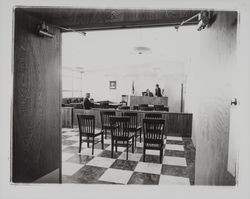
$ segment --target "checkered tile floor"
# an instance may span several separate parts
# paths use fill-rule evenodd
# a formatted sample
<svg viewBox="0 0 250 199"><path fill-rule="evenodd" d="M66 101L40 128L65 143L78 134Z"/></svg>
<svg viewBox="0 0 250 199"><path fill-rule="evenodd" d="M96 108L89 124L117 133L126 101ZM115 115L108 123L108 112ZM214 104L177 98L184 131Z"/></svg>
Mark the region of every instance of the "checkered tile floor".
<svg viewBox="0 0 250 199"><path fill-rule="evenodd" d="M89 148L87 148L87 144L83 142L81 154L78 153L79 141L78 129L62 129L62 182L65 183L101 184L153 184L194 185L194 172L195 150L190 138L168 136L165 140L164 158L161 165L159 162L159 151L150 150L146 150L146 161L143 163L142 156L143 146L138 139L134 154L130 151L128 159L126 161L126 148L118 147L118 151L113 153L115 157L111 158L110 136L104 140L104 150L101 149L101 143L95 145L94 155L91 154L91 143Z"/></svg>

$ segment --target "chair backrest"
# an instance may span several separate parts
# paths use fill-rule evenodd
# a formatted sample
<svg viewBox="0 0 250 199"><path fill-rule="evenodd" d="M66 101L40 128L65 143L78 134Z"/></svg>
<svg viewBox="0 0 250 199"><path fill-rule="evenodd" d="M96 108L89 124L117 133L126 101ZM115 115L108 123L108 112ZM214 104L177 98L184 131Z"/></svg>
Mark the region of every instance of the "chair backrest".
<svg viewBox="0 0 250 199"><path fill-rule="evenodd" d="M154 110L159 111L164 111L164 105L154 105Z"/></svg>
<svg viewBox="0 0 250 199"><path fill-rule="evenodd" d="M123 116L129 117L130 119L130 123L129 127L132 128L137 128L138 124L138 116L137 112L125 112L124 111Z"/></svg>
<svg viewBox="0 0 250 199"><path fill-rule="evenodd" d="M130 108L130 106L120 106L119 109L124 110L129 110Z"/></svg>
<svg viewBox="0 0 250 199"><path fill-rule="evenodd" d="M102 127L105 126L110 126L110 117L115 116L116 114L116 112L114 111L100 111L101 123Z"/></svg>
<svg viewBox="0 0 250 199"><path fill-rule="evenodd" d="M162 118L162 114L160 113L145 113L145 118L149 118L160 119Z"/></svg>
<svg viewBox="0 0 250 199"><path fill-rule="evenodd" d="M145 111L153 111L154 109L154 107L140 107L140 110Z"/></svg>
<svg viewBox="0 0 250 199"><path fill-rule="evenodd" d="M164 107L164 111L169 112L169 107Z"/></svg>
<svg viewBox="0 0 250 199"><path fill-rule="evenodd" d="M147 119L143 119L143 126L144 142L157 143L157 141L162 140L163 140L163 136L165 127L165 120L161 119L153 119L149 118Z"/></svg>
<svg viewBox="0 0 250 199"><path fill-rule="evenodd" d="M104 101L100 102L100 108L109 108L109 102L107 101Z"/></svg>
<svg viewBox="0 0 250 199"><path fill-rule="evenodd" d="M134 105L136 106L133 106L133 110L139 110L139 106L138 105Z"/></svg>
<svg viewBox="0 0 250 199"><path fill-rule="evenodd" d="M111 136L115 137L126 138L124 137L129 137L129 127L130 119L129 117L121 116L118 116L114 117L110 117L111 132Z"/></svg>
<svg viewBox="0 0 250 199"><path fill-rule="evenodd" d="M141 109L149 106L147 105L149 104L139 104L139 109Z"/></svg>
<svg viewBox="0 0 250 199"><path fill-rule="evenodd" d="M95 128L95 119L94 115L77 115L78 121L79 131L80 135L85 136L87 136L91 134L94 134Z"/></svg>

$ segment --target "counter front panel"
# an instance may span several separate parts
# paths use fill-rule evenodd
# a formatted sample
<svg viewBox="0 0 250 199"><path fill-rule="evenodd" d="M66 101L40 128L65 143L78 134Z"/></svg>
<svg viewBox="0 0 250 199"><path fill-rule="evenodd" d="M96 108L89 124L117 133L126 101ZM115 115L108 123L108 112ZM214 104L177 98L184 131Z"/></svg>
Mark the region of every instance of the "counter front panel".
<svg viewBox="0 0 250 199"><path fill-rule="evenodd" d="M168 106L168 97L157 97L141 96L130 96L130 106L132 110L133 106L136 106L141 104L156 105L161 105Z"/></svg>

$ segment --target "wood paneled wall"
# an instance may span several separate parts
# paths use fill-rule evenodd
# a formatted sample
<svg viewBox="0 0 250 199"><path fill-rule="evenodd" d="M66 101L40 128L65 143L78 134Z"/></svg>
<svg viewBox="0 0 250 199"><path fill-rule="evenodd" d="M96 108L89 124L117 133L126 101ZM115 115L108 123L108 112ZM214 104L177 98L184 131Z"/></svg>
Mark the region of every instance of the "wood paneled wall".
<svg viewBox="0 0 250 199"><path fill-rule="evenodd" d="M232 85L236 83L233 81L236 77L234 72L237 67L236 62L237 45L236 41L237 35L237 12L217 12L216 21L208 28L201 31L200 54L200 60L196 65L192 65L192 73L189 77L188 83L190 87L187 91L191 97L188 111L194 112L193 137L192 137L196 144L195 177L195 184L200 185L231 185L235 183L229 179L227 170L230 117L230 103L235 91L234 92Z"/></svg>
<svg viewBox="0 0 250 199"><path fill-rule="evenodd" d="M61 134L61 112L60 108L61 94L61 79L60 75L61 59L61 35L59 30L50 26L50 30L55 35L53 39L38 36L36 33L37 26L41 21L24 13L20 10L16 8L15 13L14 56L14 88L13 111L13 157L12 178L13 182L31 182L61 167L61 148L60 144ZM60 176L57 178L59 183Z"/></svg>
<svg viewBox="0 0 250 199"><path fill-rule="evenodd" d="M72 128L73 126L73 108L71 107L65 107L61 108L61 110L62 124L62 128Z"/></svg>

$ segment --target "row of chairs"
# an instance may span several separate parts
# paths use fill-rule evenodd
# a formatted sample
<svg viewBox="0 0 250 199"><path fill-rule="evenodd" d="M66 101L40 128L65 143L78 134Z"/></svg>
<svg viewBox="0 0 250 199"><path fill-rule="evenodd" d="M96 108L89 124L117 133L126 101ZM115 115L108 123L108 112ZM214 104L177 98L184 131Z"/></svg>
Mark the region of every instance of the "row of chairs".
<svg viewBox="0 0 250 199"><path fill-rule="evenodd" d="M165 107L164 105L160 105L148 106L148 104L143 104L139 105L133 106L133 110L137 110L148 111L164 111L169 112L169 107ZM119 109L128 110L130 109L130 106L123 106L119 107Z"/></svg>
<svg viewBox="0 0 250 199"><path fill-rule="evenodd" d="M145 161L145 157L146 149L156 150L160 150L160 162L162 161L164 141L163 140L164 130L165 124L165 120L161 119L163 114L153 113L149 113L145 114L145 118L143 120L143 125L142 127L138 125L138 117L136 112L125 112L120 116L116 116L115 111L101 111L101 121L102 127L101 131L95 130L95 119L94 115L77 115L78 119L80 140L79 149L79 153L81 152L82 142L87 142L87 146L89 147L89 143L92 143L92 156L94 153L94 145L100 142L102 143L102 150L104 146L104 134L107 139L107 131L111 131L111 158L113 158L114 148L117 153L117 147L122 146L127 148L127 160L128 158L128 152L130 147L132 147L132 153L134 153L134 147L136 147L136 138L140 136L140 143L142 140L142 130L143 132L143 161ZM101 136L100 140L94 139L99 136ZM85 139L82 138L85 137Z"/></svg>
<svg viewBox="0 0 250 199"><path fill-rule="evenodd" d="M167 112L169 111L169 107L165 107L164 105L158 105L150 106L147 104L141 104L137 106L134 106L133 109L135 110L150 111L167 111Z"/></svg>

